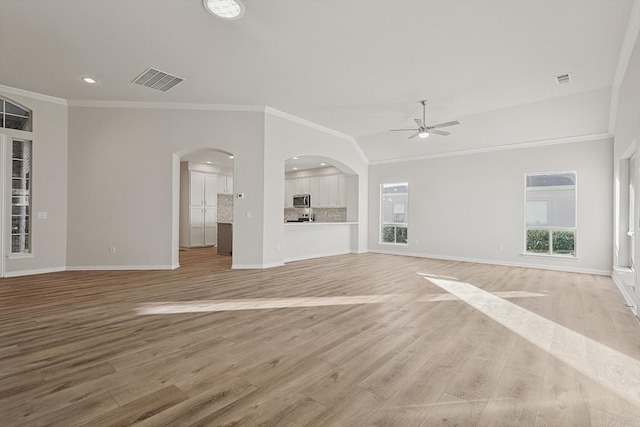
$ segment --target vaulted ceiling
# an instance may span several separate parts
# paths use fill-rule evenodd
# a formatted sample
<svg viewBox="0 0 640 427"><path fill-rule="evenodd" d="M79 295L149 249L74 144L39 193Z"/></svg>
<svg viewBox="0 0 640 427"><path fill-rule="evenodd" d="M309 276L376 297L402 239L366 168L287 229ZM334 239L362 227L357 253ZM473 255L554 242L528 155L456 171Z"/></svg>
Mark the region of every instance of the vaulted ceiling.
<svg viewBox="0 0 640 427"><path fill-rule="evenodd" d="M129 101L250 105L266 105L355 137L372 161L425 154L430 150L408 145L407 133L389 133L388 129L410 127L421 114L420 99L428 99L427 123L460 120L451 137L429 138L430 145L457 144L454 134L476 136L480 127L468 126L482 122L486 113L520 108L524 115L529 105L555 106L563 99L573 99L578 105L596 98L600 104L608 101L633 1L623 0L243 0L246 13L236 22L217 19L206 12L200 0L0 0L0 84L75 101ZM185 79L167 93L135 85L131 81L150 66ZM571 72L572 83L558 86L555 76ZM91 76L99 82L90 86L81 81L82 76ZM500 114L505 126L509 127L509 114Z"/></svg>

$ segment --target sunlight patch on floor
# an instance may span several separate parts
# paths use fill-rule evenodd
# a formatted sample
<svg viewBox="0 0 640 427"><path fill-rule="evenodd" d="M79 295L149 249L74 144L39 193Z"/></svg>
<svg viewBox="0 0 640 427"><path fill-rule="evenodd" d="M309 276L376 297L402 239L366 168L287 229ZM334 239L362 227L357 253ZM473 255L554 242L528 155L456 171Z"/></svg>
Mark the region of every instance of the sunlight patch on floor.
<svg viewBox="0 0 640 427"><path fill-rule="evenodd" d="M143 303L136 308L136 314L143 315L209 312L289 308L349 305L396 303L433 302L446 301L455 301L459 298L449 293L439 294L393 294L346 296L283 298L265 298L243 299L186 301ZM540 297L547 295L528 292L511 291L495 293L503 298Z"/></svg>
<svg viewBox="0 0 640 427"><path fill-rule="evenodd" d="M583 374L602 385L634 405L640 406L640 362L635 359L617 351L596 341L503 299L496 294L492 294L467 283L432 277L424 277L428 280L502 325Z"/></svg>

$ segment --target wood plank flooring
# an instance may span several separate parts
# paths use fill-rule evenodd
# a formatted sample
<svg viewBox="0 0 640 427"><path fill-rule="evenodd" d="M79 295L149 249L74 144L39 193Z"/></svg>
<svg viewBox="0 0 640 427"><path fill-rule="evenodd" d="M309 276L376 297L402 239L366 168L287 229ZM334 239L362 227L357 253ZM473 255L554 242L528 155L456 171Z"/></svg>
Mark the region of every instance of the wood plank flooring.
<svg viewBox="0 0 640 427"><path fill-rule="evenodd" d="M67 272L0 280L0 426L124 426L516 426L640 426L640 326L609 277L375 254L347 255L293 263L264 271L230 271L231 257L216 256L214 249L181 251L181 268L174 271ZM508 306L553 325L554 332L548 343L517 333L518 315L505 322L446 292L433 278L469 283L491 299L495 296L509 300Z"/></svg>

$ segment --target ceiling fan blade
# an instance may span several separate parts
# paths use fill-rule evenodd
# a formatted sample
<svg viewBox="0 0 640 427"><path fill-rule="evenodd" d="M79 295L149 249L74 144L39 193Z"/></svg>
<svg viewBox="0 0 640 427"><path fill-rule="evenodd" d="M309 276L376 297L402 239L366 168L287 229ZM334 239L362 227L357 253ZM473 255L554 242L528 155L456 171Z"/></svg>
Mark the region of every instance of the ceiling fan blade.
<svg viewBox="0 0 640 427"><path fill-rule="evenodd" d="M412 128L410 129L392 129L388 131L419 131L419 129Z"/></svg>
<svg viewBox="0 0 640 427"><path fill-rule="evenodd" d="M412 135L407 138L409 139L414 138L419 135L420 131L419 130L413 134Z"/></svg>
<svg viewBox="0 0 640 427"><path fill-rule="evenodd" d="M440 135L445 136L449 135L451 133L447 132L438 130L430 129L428 129L428 132L431 133Z"/></svg>
<svg viewBox="0 0 640 427"><path fill-rule="evenodd" d="M415 119L413 120L417 123L418 127L423 127L423 121L420 119Z"/></svg>
<svg viewBox="0 0 640 427"><path fill-rule="evenodd" d="M431 129L445 127L459 124L460 123L456 120L457 121L452 121L444 123L437 124L432 126L429 126L428 129Z"/></svg>

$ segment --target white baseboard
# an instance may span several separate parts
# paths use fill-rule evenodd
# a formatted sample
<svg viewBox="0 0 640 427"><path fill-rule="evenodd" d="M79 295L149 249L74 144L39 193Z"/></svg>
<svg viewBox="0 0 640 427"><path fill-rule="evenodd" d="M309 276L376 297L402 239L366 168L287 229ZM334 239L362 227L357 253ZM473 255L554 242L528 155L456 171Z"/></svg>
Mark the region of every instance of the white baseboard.
<svg viewBox="0 0 640 427"><path fill-rule="evenodd" d="M343 255L352 253L352 251L337 251L339 252L330 253L326 253L310 255L295 257L286 258L284 261L285 263L298 261L312 259L332 256Z"/></svg>
<svg viewBox="0 0 640 427"><path fill-rule="evenodd" d="M66 267L51 267L53 268L48 268L29 270L7 271L4 273L4 277L17 277L31 275L44 274L49 273L62 272L66 271Z"/></svg>
<svg viewBox="0 0 640 427"><path fill-rule="evenodd" d="M635 304L627 293L626 288L625 282L617 268L614 268L611 276L614 282L618 288L624 299L627 304L631 309L636 316L638 312L636 304Z"/></svg>
<svg viewBox="0 0 640 427"><path fill-rule="evenodd" d="M285 264L282 262L275 262L277 263L259 264L232 264L231 269L235 270L256 269L264 269L282 266Z"/></svg>
<svg viewBox="0 0 640 427"><path fill-rule="evenodd" d="M177 266L171 265L99 265L97 266L69 266L65 269L68 271L113 271L134 270L132 271L141 270L172 270L180 266L178 264Z"/></svg>
<svg viewBox="0 0 640 427"><path fill-rule="evenodd" d="M560 266L554 266L539 264L534 264L513 262L471 258L446 256L420 253L414 253L404 252L373 249L369 249L369 252L392 255L405 256L443 260L466 262L515 267L530 268L569 272L610 276L612 274L611 270L603 270L579 268Z"/></svg>

